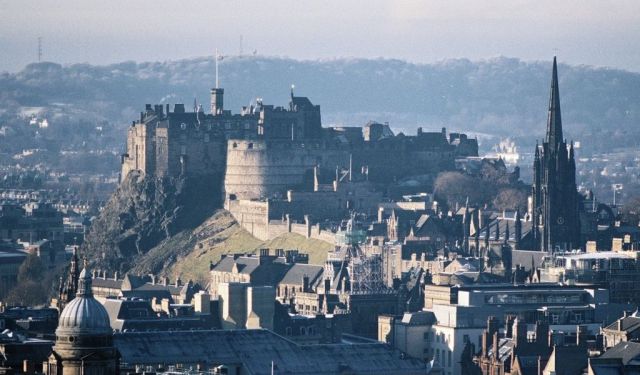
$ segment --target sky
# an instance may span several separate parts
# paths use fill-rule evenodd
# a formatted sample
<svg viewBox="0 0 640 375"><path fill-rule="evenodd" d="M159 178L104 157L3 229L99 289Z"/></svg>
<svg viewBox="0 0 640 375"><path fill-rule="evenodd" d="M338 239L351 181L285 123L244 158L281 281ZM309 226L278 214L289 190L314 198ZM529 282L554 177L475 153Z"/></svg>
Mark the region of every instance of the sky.
<svg viewBox="0 0 640 375"><path fill-rule="evenodd" d="M242 44L243 52L300 59L369 58L396 58L418 63L430 63L453 58L487 59L499 56L514 57L529 61L548 60L555 54L563 64L603 66L640 72L640 1L636 0L387 0L195 0L175 1L153 0L0 0L0 71L14 72L37 60L38 37L42 37L42 60L66 64L77 63L106 64L123 61L162 61L212 55L217 47L224 54L238 55Z"/></svg>

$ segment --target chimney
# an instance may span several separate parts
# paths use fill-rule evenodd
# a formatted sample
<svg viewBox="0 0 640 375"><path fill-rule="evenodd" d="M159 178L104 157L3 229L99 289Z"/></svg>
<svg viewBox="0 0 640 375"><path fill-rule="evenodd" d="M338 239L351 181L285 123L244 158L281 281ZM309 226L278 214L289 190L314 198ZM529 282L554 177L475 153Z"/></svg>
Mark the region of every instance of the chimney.
<svg viewBox="0 0 640 375"><path fill-rule="evenodd" d="M536 343L540 345L544 345L547 340L548 335L549 331L549 325L545 322L541 321L537 321L536 323L535 330Z"/></svg>
<svg viewBox="0 0 640 375"><path fill-rule="evenodd" d="M324 294L326 295L330 293L331 284L331 280L328 278L327 277L324 281Z"/></svg>
<svg viewBox="0 0 640 375"><path fill-rule="evenodd" d="M587 326L583 325L578 325L576 331L576 345L586 347L587 343L587 339L588 333Z"/></svg>
<svg viewBox="0 0 640 375"><path fill-rule="evenodd" d="M498 321L495 316L490 316L487 321L487 328L488 330L490 335L493 335L493 333L498 332Z"/></svg>
<svg viewBox="0 0 640 375"><path fill-rule="evenodd" d="M518 318L514 319L513 332L513 340L516 347L521 346L527 342L527 326L525 322Z"/></svg>
<svg viewBox="0 0 640 375"><path fill-rule="evenodd" d="M515 317L512 315L508 315L505 320L505 337L510 338L514 337L513 336L513 325Z"/></svg>
<svg viewBox="0 0 640 375"><path fill-rule="evenodd" d="M118 271L115 271L114 274L114 280L117 281L118 279Z"/></svg>
<svg viewBox="0 0 640 375"><path fill-rule="evenodd" d="M482 357L487 357L489 341L489 336L490 336L487 329L485 329L484 331L483 329L482 340Z"/></svg>
<svg viewBox="0 0 640 375"><path fill-rule="evenodd" d="M383 221L384 213L384 209L383 207L379 207L378 212L378 223L382 223Z"/></svg>
<svg viewBox="0 0 640 375"><path fill-rule="evenodd" d="M548 347L551 348L554 346L564 346L564 333L560 331L556 331L556 332L550 330L548 334L549 339L548 343Z"/></svg>
<svg viewBox="0 0 640 375"><path fill-rule="evenodd" d="M497 361L498 357L499 349L499 343L498 332L495 332L492 337L493 337L493 346L492 344L493 351L492 355L494 360Z"/></svg>
<svg viewBox="0 0 640 375"><path fill-rule="evenodd" d="M309 292L309 276L305 275L304 275L302 279L303 291L304 292Z"/></svg>

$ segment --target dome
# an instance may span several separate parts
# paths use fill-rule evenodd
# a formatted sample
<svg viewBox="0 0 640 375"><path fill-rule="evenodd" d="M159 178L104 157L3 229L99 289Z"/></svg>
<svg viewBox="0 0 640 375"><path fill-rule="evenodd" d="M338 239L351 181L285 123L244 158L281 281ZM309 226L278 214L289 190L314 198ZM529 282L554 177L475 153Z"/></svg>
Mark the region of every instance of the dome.
<svg viewBox="0 0 640 375"><path fill-rule="evenodd" d="M78 286L78 291L75 298L66 306L60 315L58 326L56 334L110 334L112 331L108 314L106 310L93 296L91 290L91 278L86 266L79 275Z"/></svg>

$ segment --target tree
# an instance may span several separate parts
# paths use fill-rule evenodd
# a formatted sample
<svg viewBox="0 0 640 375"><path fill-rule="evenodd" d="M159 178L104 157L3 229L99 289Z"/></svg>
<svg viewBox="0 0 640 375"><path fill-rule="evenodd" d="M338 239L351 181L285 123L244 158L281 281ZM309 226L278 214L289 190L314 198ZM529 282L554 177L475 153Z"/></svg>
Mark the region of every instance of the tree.
<svg viewBox="0 0 640 375"><path fill-rule="evenodd" d="M32 281L26 281L19 284L11 290L7 296L6 301L8 305L32 306L41 305L47 302L48 293L44 286L40 283Z"/></svg>
<svg viewBox="0 0 640 375"><path fill-rule="evenodd" d="M495 197L492 202L493 207L497 210L514 210L519 209L521 213L526 211L528 194L521 189L511 188L502 188Z"/></svg>
<svg viewBox="0 0 640 375"><path fill-rule="evenodd" d="M25 260L21 265L19 269L17 277L18 283L24 283L29 281L38 283L44 280L46 270L40 258L35 254L29 254Z"/></svg>
<svg viewBox="0 0 640 375"><path fill-rule="evenodd" d="M632 225L638 225L640 222L640 196L636 196L627 200L623 207L621 211L622 219L626 222Z"/></svg>
<svg viewBox="0 0 640 375"><path fill-rule="evenodd" d="M457 172L444 172L439 174L434 183L434 193L438 199L444 199L450 208L455 207L455 204L463 205L468 197L470 203L474 205L483 205L490 202L493 194L492 193L495 189L494 185L489 182L485 181Z"/></svg>

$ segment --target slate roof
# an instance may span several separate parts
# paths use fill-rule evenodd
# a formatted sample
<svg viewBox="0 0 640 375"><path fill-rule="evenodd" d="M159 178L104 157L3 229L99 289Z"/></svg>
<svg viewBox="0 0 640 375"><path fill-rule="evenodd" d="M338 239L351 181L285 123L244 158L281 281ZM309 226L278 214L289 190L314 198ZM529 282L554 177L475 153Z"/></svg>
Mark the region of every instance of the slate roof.
<svg viewBox="0 0 640 375"><path fill-rule="evenodd" d="M555 346L548 363L554 364L553 369L556 375L579 375L583 374L583 370L588 367L588 362L587 351L585 347L575 346Z"/></svg>
<svg viewBox="0 0 640 375"><path fill-rule="evenodd" d="M179 363L186 365L199 363L211 366L223 364L242 366L246 373L255 374L270 374L272 361L277 368L277 374L337 374L347 372L351 374L425 374L428 365L419 360L408 358L401 359L400 353L381 343L313 345L300 346L267 330L207 330L203 331L142 332L118 333L114 335L114 343L121 356L121 361L130 365L150 365Z"/></svg>
<svg viewBox="0 0 640 375"><path fill-rule="evenodd" d="M538 269L542 264L544 257L547 253L539 251L521 250L512 250L512 262L513 266L519 265L524 267L527 272L531 270L532 262L533 260L533 266Z"/></svg>
<svg viewBox="0 0 640 375"><path fill-rule="evenodd" d="M632 332L640 328L640 317L634 316L628 316L619 319L608 326L604 329L619 331L618 322L621 321L622 323L621 331Z"/></svg>
<svg viewBox="0 0 640 375"><path fill-rule="evenodd" d="M291 265L283 263L283 259L279 257L271 257L260 265L260 257L256 256L241 256L237 257L231 256L225 256L213 267L212 271L233 273L234 266L238 268L238 273L251 275L251 283L254 285L268 285L275 286L284 276Z"/></svg>
<svg viewBox="0 0 640 375"><path fill-rule="evenodd" d="M410 325L415 325L420 326L431 325L436 324L437 320L433 312L427 311L419 311L417 312L409 313L405 313L402 319L402 323Z"/></svg>
<svg viewBox="0 0 640 375"><path fill-rule="evenodd" d="M623 365L628 365L632 361L640 363L640 343L630 342L622 342L610 348L603 354L596 359L620 359Z"/></svg>
<svg viewBox="0 0 640 375"><path fill-rule="evenodd" d="M323 272L323 266L317 265L303 264L299 264L297 263L292 265L290 269L286 273L282 279L279 283L281 284L302 285L302 280L305 275L309 277L309 284L313 285L320 279Z"/></svg>
<svg viewBox="0 0 640 375"><path fill-rule="evenodd" d="M121 289L123 281L123 280L106 279L98 278L93 278L92 283L93 287L104 288L117 289Z"/></svg>

